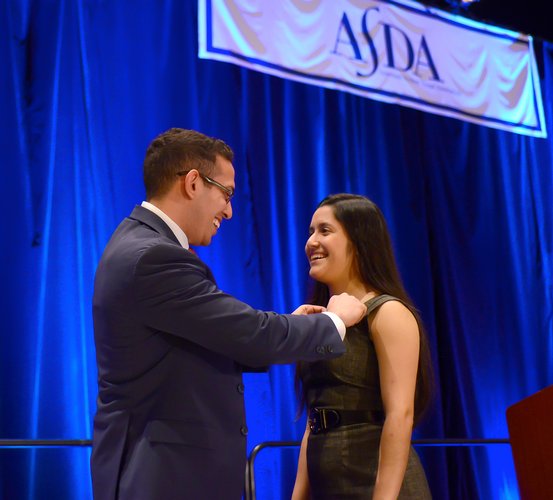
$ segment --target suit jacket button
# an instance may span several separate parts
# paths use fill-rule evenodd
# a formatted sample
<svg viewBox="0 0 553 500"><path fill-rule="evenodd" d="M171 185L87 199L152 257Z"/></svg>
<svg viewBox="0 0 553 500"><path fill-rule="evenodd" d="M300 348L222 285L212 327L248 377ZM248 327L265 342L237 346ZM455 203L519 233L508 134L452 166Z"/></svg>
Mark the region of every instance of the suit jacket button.
<svg viewBox="0 0 553 500"><path fill-rule="evenodd" d="M247 436L248 434L248 430L247 426L242 426L240 429L240 431L243 436Z"/></svg>
<svg viewBox="0 0 553 500"><path fill-rule="evenodd" d="M237 388L238 393L243 394L244 394L245 387L244 384L240 383L241 384L238 384L236 388Z"/></svg>

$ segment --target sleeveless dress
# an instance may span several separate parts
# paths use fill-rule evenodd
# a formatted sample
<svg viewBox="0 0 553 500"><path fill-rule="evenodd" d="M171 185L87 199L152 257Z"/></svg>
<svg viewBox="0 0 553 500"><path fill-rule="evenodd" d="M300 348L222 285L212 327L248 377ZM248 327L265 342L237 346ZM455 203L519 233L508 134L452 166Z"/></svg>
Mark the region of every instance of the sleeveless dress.
<svg viewBox="0 0 553 500"><path fill-rule="evenodd" d="M382 421L339 426L316 434L310 433L307 448L307 465L312 498L316 500L331 499L371 499L378 469L379 445L382 428ZM356 325L347 329L345 340L347 351L340 357L332 360L309 363L301 362L299 368L308 408L328 408L340 410L360 410L383 414L383 410L376 353L370 337L366 319ZM432 499L424 471L415 450L411 447L406 472L398 499ZM366 302L367 316L385 302L400 299L387 295L380 295Z"/></svg>

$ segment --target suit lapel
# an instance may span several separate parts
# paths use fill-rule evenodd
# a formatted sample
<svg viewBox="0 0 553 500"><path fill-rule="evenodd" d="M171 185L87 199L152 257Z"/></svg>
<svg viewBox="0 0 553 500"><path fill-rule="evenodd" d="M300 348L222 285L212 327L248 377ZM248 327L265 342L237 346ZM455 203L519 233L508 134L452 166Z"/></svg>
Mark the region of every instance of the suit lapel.
<svg viewBox="0 0 553 500"><path fill-rule="evenodd" d="M161 218L151 211L141 206L136 205L129 217L130 219L138 221L148 226L158 233L167 237L180 246L180 244L173 231L169 227Z"/></svg>
<svg viewBox="0 0 553 500"><path fill-rule="evenodd" d="M165 222L161 218L151 211L141 206L136 205L129 217L129 219L137 221L148 226L158 233L163 235L170 239L179 246L181 246L178 240L173 232ZM198 256L195 251L190 251L202 264L206 272L207 276L212 282L216 284L216 281L209 267Z"/></svg>

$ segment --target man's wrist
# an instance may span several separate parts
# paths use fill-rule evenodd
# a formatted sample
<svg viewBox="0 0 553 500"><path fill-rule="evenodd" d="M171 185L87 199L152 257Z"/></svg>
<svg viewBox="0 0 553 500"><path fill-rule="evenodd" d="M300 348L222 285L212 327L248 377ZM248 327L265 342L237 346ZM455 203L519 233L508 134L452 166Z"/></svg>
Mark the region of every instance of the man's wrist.
<svg viewBox="0 0 553 500"><path fill-rule="evenodd" d="M343 341L345 337L346 333L346 327L344 323L340 317L335 313L327 311L326 311L321 314L325 314L331 318L335 325L342 340Z"/></svg>

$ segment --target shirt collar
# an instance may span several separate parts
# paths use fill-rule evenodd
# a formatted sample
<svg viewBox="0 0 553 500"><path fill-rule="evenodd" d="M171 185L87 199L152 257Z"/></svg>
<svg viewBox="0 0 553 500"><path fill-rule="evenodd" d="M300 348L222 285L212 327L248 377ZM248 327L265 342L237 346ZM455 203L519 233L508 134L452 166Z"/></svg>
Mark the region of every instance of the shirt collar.
<svg viewBox="0 0 553 500"><path fill-rule="evenodd" d="M188 250L189 246L188 238L184 232L171 218L160 209L154 205L144 200L141 205L141 206L149 210L159 216L169 227L172 231L182 247Z"/></svg>

